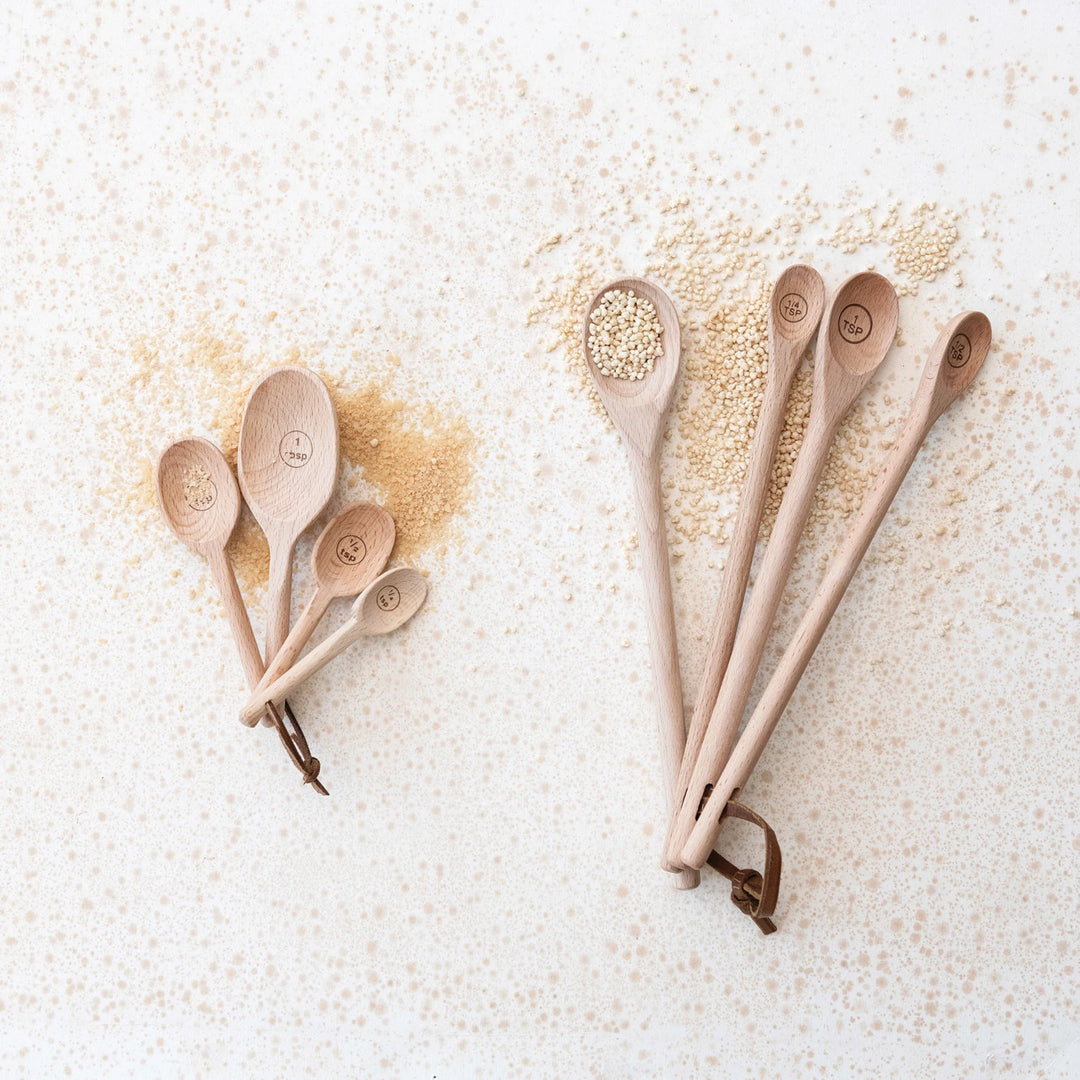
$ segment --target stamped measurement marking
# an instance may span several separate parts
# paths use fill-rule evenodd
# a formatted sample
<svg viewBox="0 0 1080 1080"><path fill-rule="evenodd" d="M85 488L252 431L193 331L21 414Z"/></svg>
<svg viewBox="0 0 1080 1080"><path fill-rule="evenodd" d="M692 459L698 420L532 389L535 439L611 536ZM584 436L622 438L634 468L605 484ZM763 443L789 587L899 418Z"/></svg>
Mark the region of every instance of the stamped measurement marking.
<svg viewBox="0 0 1080 1080"><path fill-rule="evenodd" d="M969 338L964 333L957 333L950 342L946 354L949 365L954 368L961 368L966 365L972 354L972 347Z"/></svg>
<svg viewBox="0 0 1080 1080"><path fill-rule="evenodd" d="M387 585L380 589L377 595L376 602L379 608L384 611L393 611L399 606L400 600L400 591L395 585Z"/></svg>
<svg viewBox="0 0 1080 1080"><path fill-rule="evenodd" d="M217 490L212 479L206 478L200 482L196 491L185 494L185 500L192 509L198 512L204 512L215 505L217 496Z"/></svg>
<svg viewBox="0 0 1080 1080"><path fill-rule="evenodd" d="M872 319L868 310L860 304L849 304L840 313L838 319L838 329L844 340L850 343L859 343L866 340L872 329Z"/></svg>
<svg viewBox="0 0 1080 1080"><path fill-rule="evenodd" d="M336 555L339 561L350 566L360 563L366 556L367 551L365 543L360 537L351 534L340 539L336 548Z"/></svg>
<svg viewBox="0 0 1080 1080"><path fill-rule="evenodd" d="M789 293L782 297L779 304L779 310L781 315L787 322L796 323L804 318L808 310L808 303L800 293Z"/></svg>
<svg viewBox="0 0 1080 1080"><path fill-rule="evenodd" d="M281 440L279 444L279 456L286 465L293 468L300 468L306 465L311 460L312 452L312 442L305 432L294 430L287 433Z"/></svg>

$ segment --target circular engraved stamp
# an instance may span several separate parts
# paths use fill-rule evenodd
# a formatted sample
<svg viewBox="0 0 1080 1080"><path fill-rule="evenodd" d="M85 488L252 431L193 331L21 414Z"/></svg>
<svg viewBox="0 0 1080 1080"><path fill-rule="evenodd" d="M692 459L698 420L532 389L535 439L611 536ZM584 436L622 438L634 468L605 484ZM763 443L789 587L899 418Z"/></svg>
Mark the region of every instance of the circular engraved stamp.
<svg viewBox="0 0 1080 1080"><path fill-rule="evenodd" d="M336 556L341 563L351 566L358 564L366 557L366 545L360 537L351 534L340 539L336 547Z"/></svg>
<svg viewBox="0 0 1080 1080"><path fill-rule="evenodd" d="M866 340L872 329L872 319L868 310L860 304L849 304L840 312L837 325L842 338L849 343L858 343Z"/></svg>
<svg viewBox="0 0 1080 1080"><path fill-rule="evenodd" d="M185 485L185 500L191 509L200 512L205 512L215 505L217 496L217 490L213 480L208 477L200 477L197 483Z"/></svg>
<svg viewBox="0 0 1080 1080"><path fill-rule="evenodd" d="M808 308L808 304L803 296L795 292L786 294L781 298L778 308L783 320L792 323L800 322L806 315Z"/></svg>
<svg viewBox="0 0 1080 1080"><path fill-rule="evenodd" d="M387 585L379 590L376 599L376 603L380 609L387 612L395 610L399 606L400 600L400 592L396 586L392 585Z"/></svg>
<svg viewBox="0 0 1080 1080"><path fill-rule="evenodd" d="M969 338L964 333L958 333L951 339L946 352L946 357L950 366L957 369L964 367L972 355L972 347Z"/></svg>
<svg viewBox="0 0 1080 1080"><path fill-rule="evenodd" d="M279 444L279 456L286 465L293 468L300 468L304 466L311 460L312 452L312 444L310 439L303 431L295 430L287 433L281 440Z"/></svg>

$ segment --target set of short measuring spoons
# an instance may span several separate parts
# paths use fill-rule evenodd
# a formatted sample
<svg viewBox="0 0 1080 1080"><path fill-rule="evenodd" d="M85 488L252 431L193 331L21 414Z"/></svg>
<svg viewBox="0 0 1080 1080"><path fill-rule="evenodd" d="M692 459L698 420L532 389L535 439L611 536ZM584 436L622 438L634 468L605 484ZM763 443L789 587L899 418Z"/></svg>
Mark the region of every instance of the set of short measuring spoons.
<svg viewBox="0 0 1080 1080"><path fill-rule="evenodd" d="M324 383L307 368L288 366L270 371L252 390L243 410L237 459L238 483L219 448L203 437L186 437L171 444L159 458L155 478L159 502L168 526L186 545L207 558L224 606L251 693L240 718L252 728L261 719L275 727L293 763L320 794L328 794L318 777L320 767L284 697L361 637L389 633L409 619L424 601L428 587L420 572L404 566L385 571L396 536L392 517L375 503L358 501L346 506L327 523L314 545L311 562L316 587L301 615L290 630L291 590L294 550L299 537L326 508L335 487L340 462L336 411ZM241 493L269 543L270 558L265 656L261 654L225 548L241 512ZM298 658L334 598L357 596L348 621L302 658Z"/></svg>
<svg viewBox="0 0 1080 1080"><path fill-rule="evenodd" d="M627 449L634 483L651 652L670 823L661 862L677 876L677 888L695 888L706 861L733 879L733 899L768 934L779 881L779 849L768 827L737 800L931 426L975 378L991 347L991 326L985 314L965 311L949 321L931 347L909 415L751 716L743 726L746 707L834 435L892 346L898 322L898 296L886 278L868 271L847 279L827 302L821 275L806 265L786 269L772 288L769 318L769 362L763 401L725 563L704 671L688 731L685 723L660 485L659 454L665 417L673 398L680 357L680 329L675 305L657 285L634 277L613 282L596 293L585 318L585 356L600 396ZM662 350L649 371L630 380L600 369L594 313L614 295L629 294L653 306L660 325ZM793 378L816 332L813 391L806 433L744 612L744 599L774 459ZM766 829L770 846L764 875L736 869L712 849L727 815L754 819Z"/></svg>

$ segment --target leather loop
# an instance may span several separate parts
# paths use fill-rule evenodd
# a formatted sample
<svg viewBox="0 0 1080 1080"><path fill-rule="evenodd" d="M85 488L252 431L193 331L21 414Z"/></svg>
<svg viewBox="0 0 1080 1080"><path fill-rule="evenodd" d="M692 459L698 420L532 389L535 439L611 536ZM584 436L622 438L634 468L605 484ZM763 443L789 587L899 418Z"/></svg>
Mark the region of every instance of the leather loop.
<svg viewBox="0 0 1080 1080"><path fill-rule="evenodd" d="M760 873L752 869L739 869L716 851L711 851L707 863L732 882L731 898L736 907L753 920L763 935L774 933L777 929L771 918L774 913L778 897L782 863L781 850L774 831L762 817L746 806L732 799L727 804L721 816L737 818L759 826L765 834L766 853L764 871Z"/></svg>

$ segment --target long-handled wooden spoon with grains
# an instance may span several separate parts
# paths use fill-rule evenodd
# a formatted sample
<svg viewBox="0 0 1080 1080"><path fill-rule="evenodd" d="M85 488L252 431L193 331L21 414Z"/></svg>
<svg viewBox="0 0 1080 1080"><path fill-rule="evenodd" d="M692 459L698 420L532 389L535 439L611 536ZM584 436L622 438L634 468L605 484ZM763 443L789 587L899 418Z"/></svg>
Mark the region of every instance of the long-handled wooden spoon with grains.
<svg viewBox="0 0 1080 1080"><path fill-rule="evenodd" d="M796 371L821 319L825 298L825 287L818 272L805 264L788 267L775 282L771 293L768 324L769 360L764 393L728 550L703 673L687 737L676 791L686 791L728 664L738 626L777 448L784 424L786 406ZM675 872L679 869L665 858L664 868Z"/></svg>
<svg viewBox="0 0 1080 1080"><path fill-rule="evenodd" d="M584 349L588 367L600 397L628 452L634 487L650 649L658 711L665 799L670 813L685 741L685 724L670 578L669 557L661 496L659 458L665 418L673 399L679 366L681 341L677 312L670 298L658 286L639 278L622 278L602 288L591 301L584 321ZM695 888L699 881L698 872L681 872L675 882L678 888Z"/></svg>
<svg viewBox="0 0 1080 1080"><path fill-rule="evenodd" d="M747 781L828 626L929 431L940 416L969 386L985 361L992 340L989 319L980 312L965 312L953 318L943 329L931 349L908 416L853 524L831 561L825 575L706 802L681 855L691 863L708 857L720 830L727 803Z"/></svg>
<svg viewBox="0 0 1080 1080"><path fill-rule="evenodd" d="M349 505L337 513L323 529L313 548L311 562L316 588L310 600L256 686L256 691L268 685L289 669L301 652L334 598L358 595L380 574L389 558L395 539L395 526L390 514L376 503L360 501ZM259 720L257 716L251 720L252 726Z"/></svg>
<svg viewBox="0 0 1080 1080"><path fill-rule="evenodd" d="M244 707L241 717L243 723L253 726L269 702L279 702L294 689L328 663L361 637L386 634L404 624L419 608L426 597L427 585L423 575L411 568L399 567L387 571L375 579L355 601L348 621L272 683L257 690Z"/></svg>
<svg viewBox="0 0 1080 1080"><path fill-rule="evenodd" d="M254 386L244 407L239 436L237 470L244 498L268 540L270 556L265 657L268 664L278 652L289 634L293 554L297 538L324 509L332 494L338 470L338 441L337 418L328 391L318 376L306 368L291 366L274 369Z"/></svg>
<svg viewBox="0 0 1080 1080"><path fill-rule="evenodd" d="M704 800L712 790L734 744L760 662L837 428L872 377L893 343L898 319L897 293L886 279L874 272L856 274L841 285L828 306L818 337L810 415L802 446L790 479L747 608L737 632L728 667L686 790L681 796L665 845L666 864L703 866L708 853L689 865L682 854Z"/></svg>

